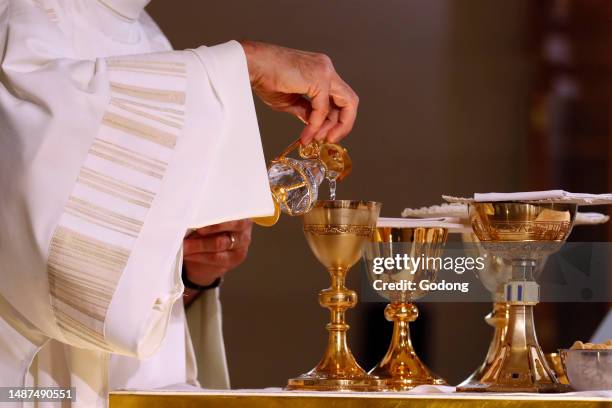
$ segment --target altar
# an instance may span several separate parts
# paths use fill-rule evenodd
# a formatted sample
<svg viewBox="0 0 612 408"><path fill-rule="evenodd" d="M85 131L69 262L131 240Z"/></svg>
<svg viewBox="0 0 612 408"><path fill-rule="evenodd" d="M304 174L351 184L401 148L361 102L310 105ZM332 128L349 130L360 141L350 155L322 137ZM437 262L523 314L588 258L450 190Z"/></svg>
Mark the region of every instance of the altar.
<svg viewBox="0 0 612 408"><path fill-rule="evenodd" d="M422 386L409 392L390 392L386 393L366 392L312 392L284 391L279 388L273 388L254 390L233 390L221 391L203 390L198 392L190 391L125 391L111 392L109 400L109 408L141 408L153 406L157 408L179 407L183 408L200 407L214 408L218 407L229 408L270 408L290 406L300 408L419 408L512 408L516 407L533 408L545 408L554 403L556 408L597 408L610 407L611 391L589 392L577 392L561 394L498 394L454 393L452 387L436 387Z"/></svg>

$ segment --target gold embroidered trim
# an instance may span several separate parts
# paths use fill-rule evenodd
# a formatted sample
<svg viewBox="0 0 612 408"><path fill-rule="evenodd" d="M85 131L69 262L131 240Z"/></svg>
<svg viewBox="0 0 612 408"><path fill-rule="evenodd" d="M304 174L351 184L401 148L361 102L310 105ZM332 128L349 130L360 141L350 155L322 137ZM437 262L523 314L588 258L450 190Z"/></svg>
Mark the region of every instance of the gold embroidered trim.
<svg viewBox="0 0 612 408"><path fill-rule="evenodd" d="M99 225L104 225L116 231L132 236L139 233L142 226L142 222L132 218L104 208L87 201L71 196L66 206L66 211L82 218L96 222Z"/></svg>
<svg viewBox="0 0 612 408"><path fill-rule="evenodd" d="M54 308L55 315L57 319L58 325L62 330L65 336L70 339L75 343L81 343L85 346L89 344L93 344L106 351L113 352L112 348L108 344L102 335L79 321L73 318L58 308Z"/></svg>
<svg viewBox="0 0 612 408"><path fill-rule="evenodd" d="M120 109L142 117L152 120L177 129L181 129L182 125L181 123L177 123L159 116L151 114L135 108L132 108L123 103L117 101L113 99L111 99L110 103Z"/></svg>
<svg viewBox="0 0 612 408"><path fill-rule="evenodd" d="M163 76L179 78L186 78L186 74L180 73L166 72L162 72L155 70L150 69L134 68L119 66L109 67L108 68L109 71L117 71L132 72L141 74L145 74L159 76Z"/></svg>
<svg viewBox="0 0 612 408"><path fill-rule="evenodd" d="M110 59L106 61L109 68L119 68L121 69L126 68L131 69L142 72L143 71L153 71L162 75L168 73L185 74L186 70L184 65L155 64L151 64L144 61L138 61L116 60Z"/></svg>
<svg viewBox="0 0 612 408"><path fill-rule="evenodd" d="M66 227L60 224L52 237L48 261L48 278L52 305L58 325L70 343L87 347L96 346L112 352L104 337L104 323L112 297L130 256L130 250L100 240ZM163 179L168 163L162 159L167 153L157 149L147 148L145 153L134 150L134 136L170 149L174 149L185 118L184 106L186 95L184 90L150 88L110 81L111 105L122 111L116 113L107 111L103 118L99 133L108 132L108 128L117 129L123 138L111 141L105 140L98 134L87 154L157 179ZM136 239L142 228L146 210L142 213L142 220L122 214L105 204L89 201L72 194L63 211L108 231L114 231ZM105 163L98 161L81 168L77 182L102 193L148 209L153 203L156 193L113 177ZM168 83L168 76L186 77L186 66L183 62L167 61L146 61L121 58L108 58L107 64L112 78L128 78L121 71L130 71L137 75L158 75L159 80L154 83ZM158 123L169 127L159 129ZM171 79L172 83L178 83L176 79ZM186 83L182 79L182 89Z"/></svg>
<svg viewBox="0 0 612 408"><path fill-rule="evenodd" d="M77 180L80 183L96 190L102 192L130 203L149 208L154 198L154 193L143 190L114 178L105 175L89 168L83 167Z"/></svg>
<svg viewBox="0 0 612 408"><path fill-rule="evenodd" d="M152 171L162 173L166 170L167 164L159 161L154 161L145 156L131 152L125 149L111 143L101 143L100 139L95 139L90 149L94 151L102 151L103 153L110 154L114 157L123 159L132 163L137 166L139 165L144 168L148 168Z"/></svg>
<svg viewBox="0 0 612 408"><path fill-rule="evenodd" d="M125 132L171 149L175 148L176 142L176 136L167 132L165 132L147 125L117 114L108 112L104 115L103 124L108 126Z"/></svg>
<svg viewBox="0 0 612 408"><path fill-rule="evenodd" d="M160 102L171 103L183 105L185 104L185 92L169 90L164 90L128 85L114 82L110 82L110 87L111 91L141 99L152 100Z"/></svg>
<svg viewBox="0 0 612 408"><path fill-rule="evenodd" d="M155 178L159 179L163 179L163 174L158 172L152 171L124 160L122 160L109 154L106 154L103 152L98 151L94 149L90 149L89 153L93 155L101 158L132 169Z"/></svg>
<svg viewBox="0 0 612 408"><path fill-rule="evenodd" d="M129 257L129 250L107 243L65 227L58 227L51 241L48 268L49 282L52 306L58 319L58 323L62 329L72 331L74 335L82 332L85 326L68 316L66 308L73 309L93 319L102 323L116 285ZM91 333L84 333L87 340L101 341L102 337L92 330ZM74 331L73 327L79 327L78 331Z"/></svg>
<svg viewBox="0 0 612 408"><path fill-rule="evenodd" d="M359 236L364 236L368 237L372 235L374 231L374 227L359 225L341 224L337 225L317 224L307 224L309 225L304 225L303 229L305 232L320 235L330 235L347 234L351 234Z"/></svg>
<svg viewBox="0 0 612 408"><path fill-rule="evenodd" d="M176 120L183 121L184 111L176 109L165 107L156 106L118 97L111 97L111 101L114 101L126 105L131 105L168 114L167 116L171 118Z"/></svg>

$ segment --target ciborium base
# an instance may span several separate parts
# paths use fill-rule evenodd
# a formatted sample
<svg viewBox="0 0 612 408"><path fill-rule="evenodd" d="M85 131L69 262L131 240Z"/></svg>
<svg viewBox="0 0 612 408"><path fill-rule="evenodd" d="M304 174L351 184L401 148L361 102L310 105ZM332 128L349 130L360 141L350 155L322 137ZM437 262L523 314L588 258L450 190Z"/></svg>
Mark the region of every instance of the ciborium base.
<svg viewBox="0 0 612 408"><path fill-rule="evenodd" d="M492 356L479 371L477 376L473 376L457 387L457 392L519 392L542 393L558 393L571 391L568 386L559 382L555 374L548 365L544 355L537 341L533 317L533 306L510 304L508 310L507 331L497 344Z"/></svg>
<svg viewBox="0 0 612 408"><path fill-rule="evenodd" d="M419 314L415 305L411 303L396 302L388 304L385 310L385 317L394 323L394 327L391 341L388 351L379 364L368 373L382 379L387 389L395 391L406 391L420 385L447 385L446 381L431 372L419 358L413 348L411 342L409 328L409 323L415 320Z"/></svg>
<svg viewBox="0 0 612 408"><path fill-rule="evenodd" d="M458 392L480 392L503 393L525 392L528 393L563 393L573 391L568 385L559 383L551 384L538 384L531 387L515 387L498 384L486 384L474 382L466 383L456 388Z"/></svg>
<svg viewBox="0 0 612 408"><path fill-rule="evenodd" d="M495 361L500 349L502 348L506 338L510 309L510 304L506 302L494 302L493 311L485 317L485 322L494 328L494 334L491 342L484 362L474 373L458 386L459 388L466 387L471 387L479 385L484 374L491 370L492 365Z"/></svg>

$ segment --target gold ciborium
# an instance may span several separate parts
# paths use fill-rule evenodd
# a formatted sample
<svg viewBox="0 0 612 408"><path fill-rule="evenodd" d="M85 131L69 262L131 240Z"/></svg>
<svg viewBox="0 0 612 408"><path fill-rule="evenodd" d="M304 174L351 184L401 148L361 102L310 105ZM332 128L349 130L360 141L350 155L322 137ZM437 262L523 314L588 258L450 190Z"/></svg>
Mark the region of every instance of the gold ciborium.
<svg viewBox="0 0 612 408"><path fill-rule="evenodd" d="M329 270L332 286L319 292L319 304L330 310L331 322L325 326L329 333L327 347L323 357L317 366L309 372L288 381L287 389L294 390L337 391L375 391L383 389L382 382L375 377L369 375L358 365L347 344L347 332L349 327L345 319L345 311L357 305L357 294L345 286L346 273L361 257L364 245L373 234L381 207L381 203L360 201L335 200L315 202L312 209L303 216L305 237L315 256Z"/></svg>
<svg viewBox="0 0 612 408"><path fill-rule="evenodd" d="M413 301L424 296L427 292L419 288L419 283L426 280L434 283L437 273L436 265L422 265L416 268L396 268L382 272L373 269L374 258L393 258L406 255L413 258L422 257L436 258L440 256L448 235L448 229L436 226L422 227L401 227L400 219L395 226L387 222L378 226L371 243L367 244L364 254L370 280L377 291L390 302L385 309L385 318L393 324L392 338L386 356L368 373L382 379L387 389L397 391L406 391L423 384L446 385L446 381L435 374L420 360L412 346L408 325L418 317L418 310ZM388 284L401 285L399 289L391 289ZM408 285L413 285L411 289Z"/></svg>
<svg viewBox="0 0 612 408"><path fill-rule="evenodd" d="M506 281L503 287L503 302L497 300L491 322L496 328L495 337L484 365L467 381L457 387L457 391L503 392L567 392L569 387L560 383L549 365L537 341L533 316L533 307L539 302L539 287L535 280L537 268L547 256L559 250L571 231L574 222L577 206L573 204L503 202L470 203L470 217L473 230L482 246L490 255L503 259L503 263L511 265L511 278L501 278ZM497 273L508 275L507 270L502 264Z"/></svg>

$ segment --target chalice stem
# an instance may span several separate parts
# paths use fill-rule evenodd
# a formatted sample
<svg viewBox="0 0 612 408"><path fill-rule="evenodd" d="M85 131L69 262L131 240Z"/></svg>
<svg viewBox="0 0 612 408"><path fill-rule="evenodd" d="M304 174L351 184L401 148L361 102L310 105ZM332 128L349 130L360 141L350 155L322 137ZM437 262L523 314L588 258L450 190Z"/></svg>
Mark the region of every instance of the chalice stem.
<svg viewBox="0 0 612 408"><path fill-rule="evenodd" d="M510 309L510 305L506 302L495 302L493 306L493 311L485 317L486 323L494 328L494 334L486 355L485 360L482 365L478 367L474 373L458 386L458 391L464 391L466 387L482 384L483 375L490 370L493 364L499 359L499 355L504 346L507 334Z"/></svg>
<svg viewBox="0 0 612 408"><path fill-rule="evenodd" d="M502 346L505 340L507 332L508 324L509 305L505 302L496 302L491 313L485 317L485 321L494 328L494 333L492 342L490 344L485 361L484 366L488 366L494 359L494 357Z"/></svg>
<svg viewBox="0 0 612 408"><path fill-rule="evenodd" d="M342 268L338 267L329 269L331 280L331 287L322 291L319 296L319 301L322 306L330 310L330 322L325 326L329 333L327 348L323 358L315 370L326 373L333 378L350 378L356 376L365 376L365 371L358 365L347 344L347 333L349 326L346 322L345 316L346 310L355 306L357 302L357 294L345 287L345 279L348 268Z"/></svg>
<svg viewBox="0 0 612 408"><path fill-rule="evenodd" d="M418 316L418 310L413 303L391 302L385 309L385 317L394 324L392 338L388 351L379 364L371 370L370 374L378 376L386 381L386 385L391 389L399 391L412 389L416 386L424 384L434 384L441 385L446 384L444 380L432 373L419 358L413 348L410 336L409 323L415 321Z"/></svg>
<svg viewBox="0 0 612 408"><path fill-rule="evenodd" d="M418 315L418 310L414 304L410 303L390 303L385 310L385 315L388 320L394 323L391 343L387 355L390 357L396 355L400 350L405 352L414 353L411 341L409 326L409 323L415 321Z"/></svg>
<svg viewBox="0 0 612 408"><path fill-rule="evenodd" d="M409 326L409 322L403 319L397 321L394 325L392 337L392 344L396 344L398 348L408 349L412 349L412 345L410 335Z"/></svg>
<svg viewBox="0 0 612 408"><path fill-rule="evenodd" d="M348 308L354 307L357 301L356 294L345 286L345 282L347 270L346 268L330 268L329 272L331 277L331 287L328 289L333 296L324 304L322 306L327 307L330 311L331 324L328 326L328 330L332 331L343 332L345 333L349 328L345 321L345 313Z"/></svg>

